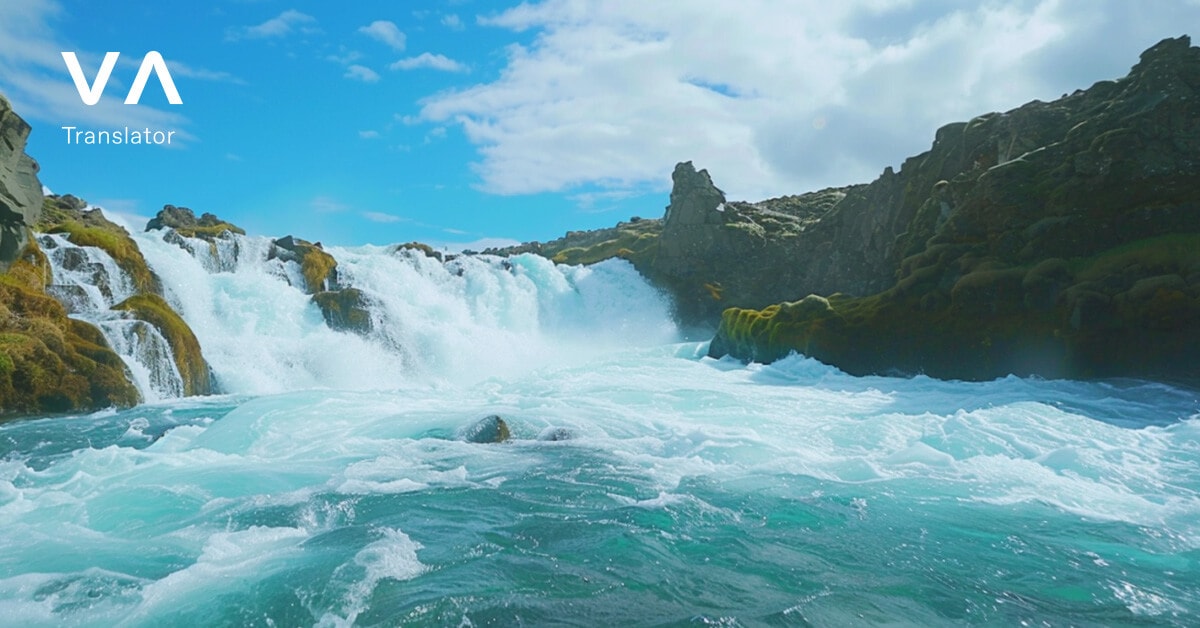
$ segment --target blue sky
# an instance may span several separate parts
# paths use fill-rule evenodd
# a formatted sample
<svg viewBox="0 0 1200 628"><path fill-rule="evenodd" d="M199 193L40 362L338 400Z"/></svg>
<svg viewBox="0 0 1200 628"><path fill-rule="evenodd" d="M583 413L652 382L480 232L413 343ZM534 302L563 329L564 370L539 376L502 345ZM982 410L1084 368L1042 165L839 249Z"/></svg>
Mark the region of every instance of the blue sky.
<svg viewBox="0 0 1200 628"><path fill-rule="evenodd" d="M124 214L151 216L166 202L215 213L256 233L301 237L339 244L421 241L478 246L484 241L550 239L567 231L611 225L632 215L660 216L668 200L671 168L684 159L706 168L730 197L750 200L872 180L882 169L928 148L937 126L1123 76L1143 49L1200 21L1200 1L1042 0L970 3L936 0L677 2L550 0L543 2L307 2L292 0L218 0L202 3L58 0L0 0L0 90L35 128L27 150L42 164L42 183ZM177 131L173 146L68 146L62 125L95 130L145 127ZM90 81L108 50L122 53L99 105L83 106L60 54L75 50ZM184 104L171 106L153 77L138 105L122 104L145 51L162 52Z"/></svg>

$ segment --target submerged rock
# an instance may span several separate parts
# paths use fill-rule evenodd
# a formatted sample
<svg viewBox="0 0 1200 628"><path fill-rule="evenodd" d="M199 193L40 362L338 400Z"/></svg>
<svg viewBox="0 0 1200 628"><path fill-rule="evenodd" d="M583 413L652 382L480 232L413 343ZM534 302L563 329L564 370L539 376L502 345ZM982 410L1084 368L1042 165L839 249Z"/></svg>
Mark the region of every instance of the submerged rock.
<svg viewBox="0 0 1200 628"><path fill-rule="evenodd" d="M463 440L474 443L499 443L509 440L511 435L507 423L498 415L489 415L467 428L463 434Z"/></svg>
<svg viewBox="0 0 1200 628"><path fill-rule="evenodd" d="M548 427L539 434L538 440L543 441L549 441L553 442L570 440L574 438L574 434L566 428L558 427Z"/></svg>

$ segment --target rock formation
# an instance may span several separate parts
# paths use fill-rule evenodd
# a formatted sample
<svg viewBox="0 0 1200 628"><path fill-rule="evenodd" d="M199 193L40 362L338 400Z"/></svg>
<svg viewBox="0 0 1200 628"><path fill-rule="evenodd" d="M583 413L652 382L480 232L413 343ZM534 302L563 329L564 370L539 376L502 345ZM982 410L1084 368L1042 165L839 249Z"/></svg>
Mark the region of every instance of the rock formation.
<svg viewBox="0 0 1200 628"><path fill-rule="evenodd" d="M168 229L172 229L181 236L211 241L226 234L232 234L245 235L245 231L237 226L222 220L213 214L204 212L198 220L190 208L167 204L147 223L145 231Z"/></svg>
<svg viewBox="0 0 1200 628"><path fill-rule="evenodd" d="M0 272L6 270L10 264L16 260L28 241L28 228L37 222L42 204L42 187L37 177L38 164L24 152L26 141L31 129L27 123L13 111L9 102L4 96L0 94Z"/></svg>
<svg viewBox="0 0 1200 628"><path fill-rule="evenodd" d="M280 259L286 262L294 262L299 265L304 282L303 289L310 295L323 291L338 289L337 261L325 251L320 243L312 243L289 235L273 241L269 254L267 259Z"/></svg>

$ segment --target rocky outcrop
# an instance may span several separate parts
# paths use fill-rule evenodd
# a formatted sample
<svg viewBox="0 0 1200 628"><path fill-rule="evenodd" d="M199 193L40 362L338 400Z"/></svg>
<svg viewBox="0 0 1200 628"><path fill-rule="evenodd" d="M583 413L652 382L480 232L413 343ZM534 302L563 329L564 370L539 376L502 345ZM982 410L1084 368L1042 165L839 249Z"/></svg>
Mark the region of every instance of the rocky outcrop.
<svg viewBox="0 0 1200 628"><path fill-rule="evenodd" d="M842 201L822 222L831 224L830 251L850 252L846 268L896 265L895 279L871 295L856 291L871 282L794 293L855 293L725 311L709 353L770 362L794 349L855 373L922 372L941 377L980 379L1013 373L1076 377L1125 375L1200 380L1200 185L1200 51L1184 38L1166 40L1146 51L1127 78L1103 82L1050 103L1034 102L1007 113L992 114L941 128L930 152L907 161L904 170L847 195L890 197L875 188L886 178L902 190L899 206L879 206L880 219L838 217L848 210ZM857 248L839 244L838 233L854 225L876 225L859 233L868 237Z"/></svg>
<svg viewBox="0 0 1200 628"><path fill-rule="evenodd" d="M110 349L99 330L85 322L67 318L63 304L55 299L66 295L46 292L53 282L50 265L35 240L30 240L23 255L0 280L8 287L0 296L0 304L14 314L6 325L0 324L9 343L0 349L0 367L12 361L11 394L0 381L0 404L7 413L78 411L134 404L140 399L119 356ZM86 201L70 195L45 197L36 228L40 232L64 234L73 245L97 247L109 255L133 282L136 294L114 308L156 327L171 347L174 361L182 376L184 395L212 394L216 387L192 330L161 296L161 285L127 231L106 218L100 210L88 210Z"/></svg>
<svg viewBox="0 0 1200 628"><path fill-rule="evenodd" d="M310 295L325 291L338 290L337 262L334 257L325 251L320 243L312 243L289 235L273 241L267 259L279 259L285 262L295 262L299 266L304 284L302 288Z"/></svg>
<svg viewBox="0 0 1200 628"><path fill-rule="evenodd" d="M241 228L223 220L210 213L203 213L198 219L190 208L167 204L147 224L144 231L172 229L181 236L212 241L227 234L245 235L245 231Z"/></svg>
<svg viewBox="0 0 1200 628"><path fill-rule="evenodd" d="M9 102L4 96L0 94L0 273L16 260L28 241L28 228L37 222L42 203L42 187L37 177L38 164L24 152L27 138L32 128L13 111Z"/></svg>

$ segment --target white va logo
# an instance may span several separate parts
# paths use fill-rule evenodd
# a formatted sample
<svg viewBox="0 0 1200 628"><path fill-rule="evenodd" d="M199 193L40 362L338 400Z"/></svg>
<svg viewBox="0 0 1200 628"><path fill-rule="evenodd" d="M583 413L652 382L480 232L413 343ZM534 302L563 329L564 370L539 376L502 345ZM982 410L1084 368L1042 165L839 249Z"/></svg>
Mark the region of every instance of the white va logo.
<svg viewBox="0 0 1200 628"><path fill-rule="evenodd" d="M61 54L73 79L81 100L87 105L91 106L98 103L119 56L120 52L107 52L92 85L88 84L75 52L62 51ZM173 105L181 105L182 101L163 58L158 51L150 51L144 57L124 104L138 104L151 72L156 74L169 103Z"/></svg>

